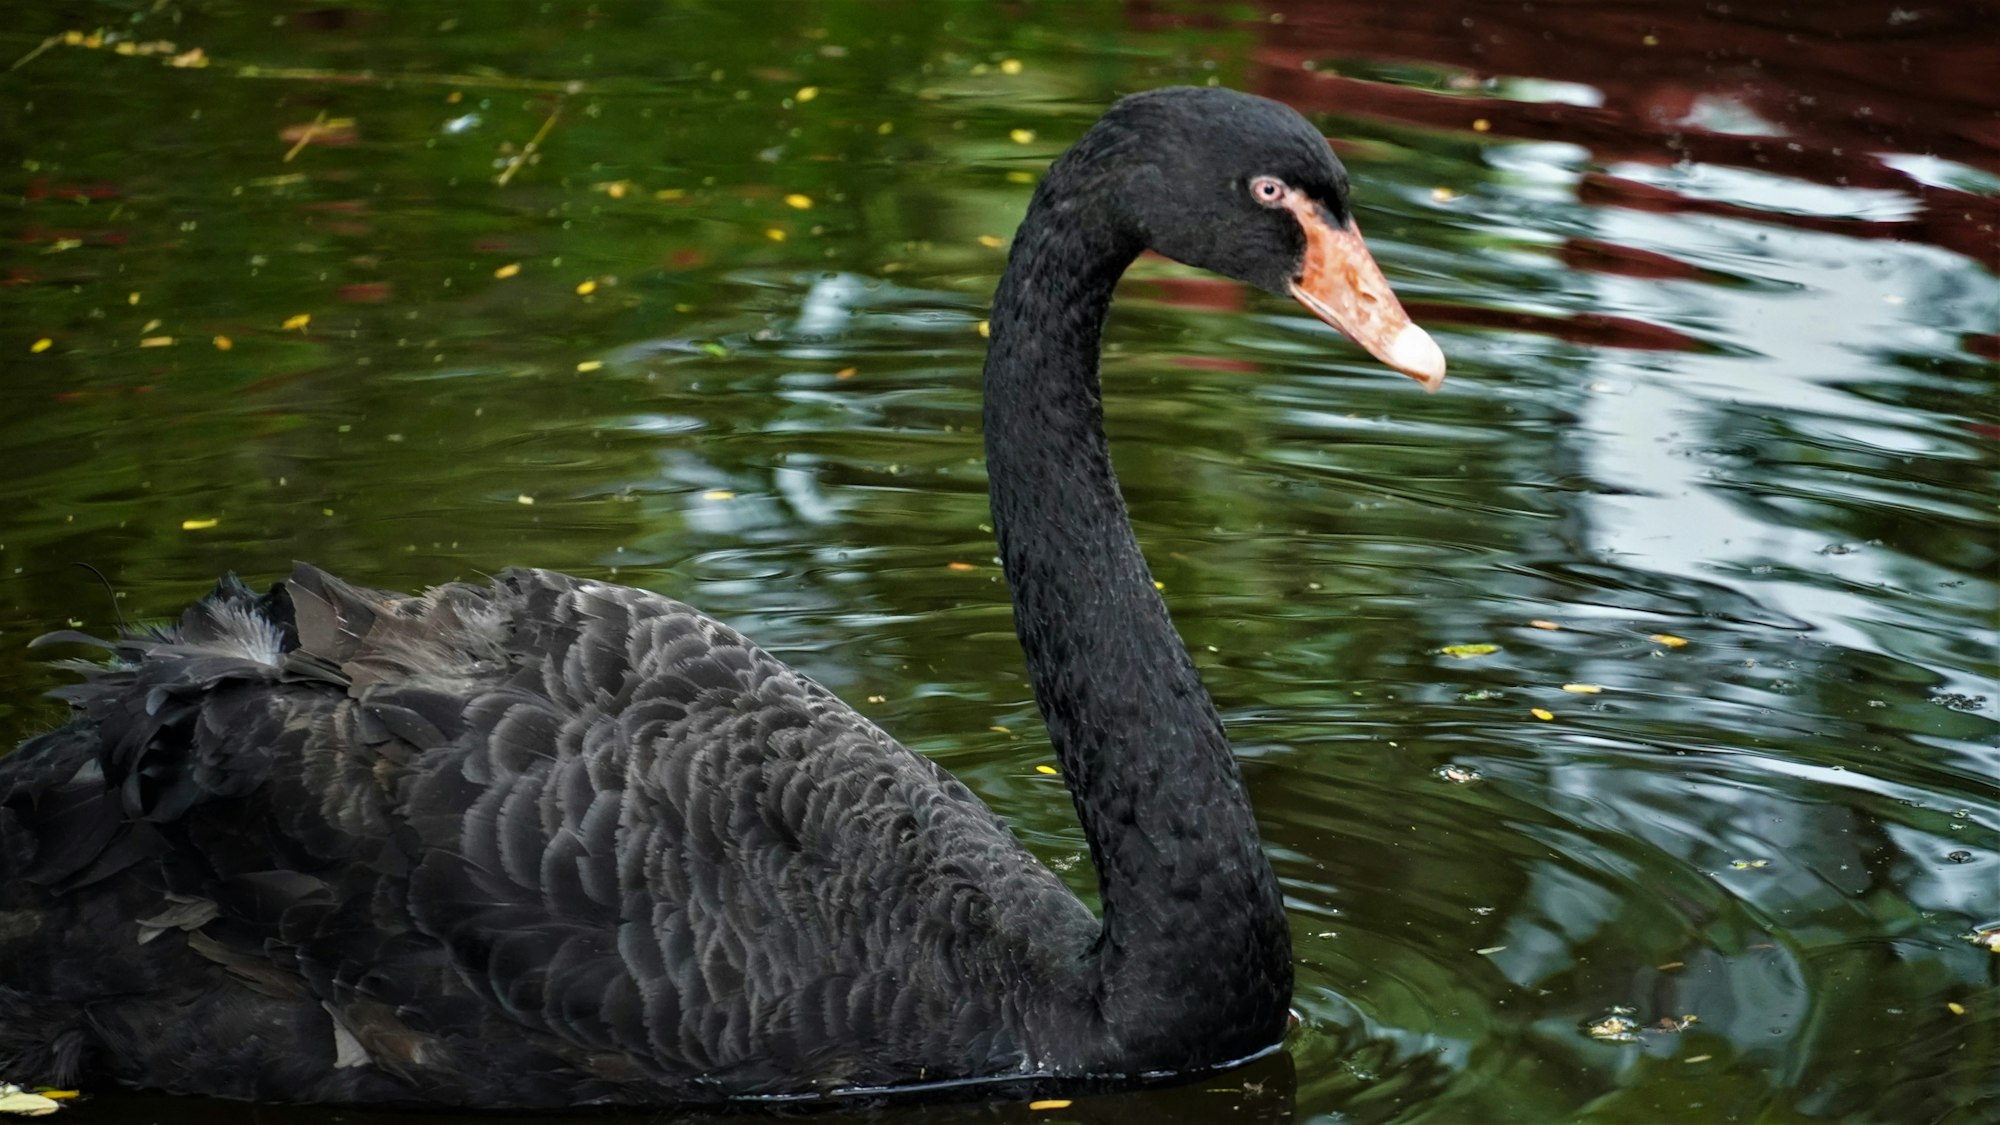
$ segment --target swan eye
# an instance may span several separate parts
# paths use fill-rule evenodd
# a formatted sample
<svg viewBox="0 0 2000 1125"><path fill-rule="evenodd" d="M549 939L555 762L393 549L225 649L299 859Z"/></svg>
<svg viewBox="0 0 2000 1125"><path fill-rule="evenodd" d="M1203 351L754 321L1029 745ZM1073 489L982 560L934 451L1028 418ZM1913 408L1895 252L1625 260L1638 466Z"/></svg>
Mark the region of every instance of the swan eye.
<svg viewBox="0 0 2000 1125"><path fill-rule="evenodd" d="M1287 190L1282 181L1270 176L1260 176L1253 179L1249 186L1252 197L1266 207L1279 205L1284 198Z"/></svg>

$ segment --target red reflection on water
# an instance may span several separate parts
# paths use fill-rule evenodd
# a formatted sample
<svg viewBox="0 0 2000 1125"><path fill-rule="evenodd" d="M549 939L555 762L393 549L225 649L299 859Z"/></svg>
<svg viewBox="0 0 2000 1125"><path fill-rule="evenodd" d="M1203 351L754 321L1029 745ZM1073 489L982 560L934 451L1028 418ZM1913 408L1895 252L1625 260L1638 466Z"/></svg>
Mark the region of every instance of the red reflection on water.
<svg viewBox="0 0 2000 1125"><path fill-rule="evenodd" d="M1524 139L1560 141L1585 147L1596 164L1693 162L1748 168L1836 187L1901 191L1914 202L1915 218L1899 222L1832 221L1690 199L1668 189L1608 184L1609 176L1593 177L1587 203L1737 217L1837 233L1931 243L2000 270L2000 199L1921 182L1881 159L1882 154L1923 154L2000 174L2000 4L1897 5L1853 0L1733 0L1729 4L1592 2L1382 4L1377 0L1266 0L1259 15L1237 26L1258 39L1249 83L1255 91L1307 110L1461 131ZM1426 90L1342 77L1336 68L1348 60L1405 61L1461 70L1446 90ZM1514 76L1578 84L1602 96L1596 106L1518 101L1469 93ZM1187 24L1190 18L1152 0L1135 0L1129 10L1142 25ZM1760 135L1716 131L1699 123L1705 106L1765 131Z"/></svg>

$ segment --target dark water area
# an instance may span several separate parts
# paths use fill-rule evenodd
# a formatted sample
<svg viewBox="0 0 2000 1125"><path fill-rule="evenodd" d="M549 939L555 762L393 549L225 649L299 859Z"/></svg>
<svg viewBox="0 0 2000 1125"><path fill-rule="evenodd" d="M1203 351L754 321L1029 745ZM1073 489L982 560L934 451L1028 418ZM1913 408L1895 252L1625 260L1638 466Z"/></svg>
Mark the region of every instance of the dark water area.
<svg viewBox="0 0 2000 1125"><path fill-rule="evenodd" d="M1210 81L1288 101L1335 139L1377 260L1452 363L1443 392L1427 397L1288 303L1152 258L1120 290L1104 363L1107 424L1141 541L1236 744L1292 914L1300 1021L1279 1058L1162 1090L819 1114L814 1121L1976 1122L2000 1119L2000 580L2000 5L1964 2L1250 3L272 3L15 0L0 31L0 85L0 746L60 720L36 634L170 616L231 568L262 584L302 557L366 585L411 589L526 563L676 595L738 626L961 777L1086 894L1090 865L1028 691L988 530L978 402L984 309L1037 176L1119 93ZM75 1121L388 1121L401 1116L87 1092Z"/></svg>

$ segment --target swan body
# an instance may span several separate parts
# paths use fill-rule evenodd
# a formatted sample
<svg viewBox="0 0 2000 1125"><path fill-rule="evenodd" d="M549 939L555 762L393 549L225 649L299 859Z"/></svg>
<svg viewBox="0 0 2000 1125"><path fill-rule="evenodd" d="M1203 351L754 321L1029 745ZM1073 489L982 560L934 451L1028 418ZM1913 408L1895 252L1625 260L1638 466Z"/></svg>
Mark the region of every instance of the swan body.
<svg viewBox="0 0 2000 1125"><path fill-rule="evenodd" d="M237 1098L519 1107L702 1102L980 1079L1113 1079L1214 1067L1273 1046L1285 1030L1292 975L1283 904L1219 719L1168 619L1129 527L1104 444L1096 378L1098 336L1118 274L1146 246L1299 298L1427 386L1443 373L1433 344L1369 291L1388 292L1350 229L1344 175L1316 131L1282 105L1221 90L1167 90L1122 100L1051 170L1025 220L994 306L985 423L996 527L1034 687L1099 872L1101 916L1084 906L964 785L726 625L657 594L531 569L406 597L363 589L305 565L262 595L229 578L171 627L104 642L114 658L60 691L74 717L0 760L0 1075L39 1083L104 1082Z"/></svg>

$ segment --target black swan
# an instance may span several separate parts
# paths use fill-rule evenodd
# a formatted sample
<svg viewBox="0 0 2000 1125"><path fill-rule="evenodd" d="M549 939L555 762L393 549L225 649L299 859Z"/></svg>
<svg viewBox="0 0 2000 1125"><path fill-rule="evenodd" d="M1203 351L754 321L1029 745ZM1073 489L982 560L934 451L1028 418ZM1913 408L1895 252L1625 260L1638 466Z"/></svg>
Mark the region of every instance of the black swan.
<svg viewBox="0 0 2000 1125"><path fill-rule="evenodd" d="M75 715L0 760L0 1075L19 1081L117 1084L238 1098L513 1107L685 1103L995 1079L1112 1081L1220 1066L1272 1048L1286 1030L1292 973L1286 914L1222 725L1150 579L1107 455L1096 374L1101 329L1119 275L1144 248L1298 299L1389 365L1435 388L1445 361L1392 295L1354 228L1344 170L1311 124L1278 102L1218 89L1166 89L1121 99L1047 172L1019 231L992 308L984 422L994 522L1032 682L1100 880L1100 918L963 785L722 623L657 594L530 569L408 597L354 587L305 565L261 596L229 577L173 626L104 642L115 658L59 692Z"/></svg>

